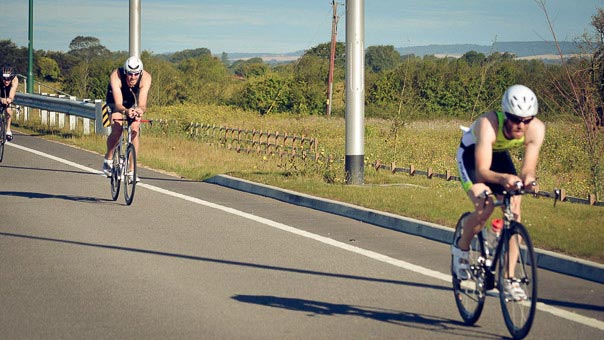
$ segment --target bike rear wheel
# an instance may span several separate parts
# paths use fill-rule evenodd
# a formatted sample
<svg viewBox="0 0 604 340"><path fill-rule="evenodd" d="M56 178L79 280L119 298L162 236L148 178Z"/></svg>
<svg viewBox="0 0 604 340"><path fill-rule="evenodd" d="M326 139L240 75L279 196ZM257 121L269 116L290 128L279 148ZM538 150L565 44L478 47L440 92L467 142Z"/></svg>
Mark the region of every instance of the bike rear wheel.
<svg viewBox="0 0 604 340"><path fill-rule="evenodd" d="M111 192L112 198L115 202L119 195L121 183L122 170L121 157L121 145L118 145L114 151L112 161L113 159L113 166L110 179L111 187Z"/></svg>
<svg viewBox="0 0 604 340"><path fill-rule="evenodd" d="M127 205L131 205L134 197L137 180L137 168L136 153L133 144L128 144L126 149L124 170L125 170L126 175L124 178L124 194L125 200Z"/></svg>
<svg viewBox="0 0 604 340"><path fill-rule="evenodd" d="M467 280L462 280L458 279L454 270L453 263L454 259L452 255L451 263L452 281L456 305L461 316L466 324L471 325L478 321L483 309L486 297L486 271L484 265L484 257L480 256L484 253L484 244L481 233L478 233L473 239L470 246L469 255L469 261L471 277ZM452 244L456 245L457 241L463 233L461 222L469 213L467 212L462 215L457 223Z"/></svg>
<svg viewBox="0 0 604 340"><path fill-rule="evenodd" d="M531 240L527 230L522 224L512 221L508 242L504 242L503 246L503 250L499 258L498 283L500 302L506 326L514 339L523 339L529 332L533 322L535 314L537 301L537 264ZM517 282L526 294L526 299L519 299L515 300L513 296L505 293L504 285L513 281ZM514 262L512 254L519 254L518 259ZM510 262L513 268L508 269Z"/></svg>
<svg viewBox="0 0 604 340"><path fill-rule="evenodd" d="M1 117L0 118L0 162L2 162L3 158L5 142L6 142L6 128L5 109L0 112Z"/></svg>

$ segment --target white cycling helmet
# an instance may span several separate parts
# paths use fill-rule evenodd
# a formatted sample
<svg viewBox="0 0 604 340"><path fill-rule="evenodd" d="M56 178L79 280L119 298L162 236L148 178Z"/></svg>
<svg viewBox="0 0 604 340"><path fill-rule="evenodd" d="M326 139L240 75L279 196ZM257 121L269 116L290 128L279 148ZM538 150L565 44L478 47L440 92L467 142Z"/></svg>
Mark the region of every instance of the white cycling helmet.
<svg viewBox="0 0 604 340"><path fill-rule="evenodd" d="M507 89L502 98L502 105L503 111L520 117L528 117L535 116L538 112L538 101L536 96L532 90L523 85L513 85Z"/></svg>
<svg viewBox="0 0 604 340"><path fill-rule="evenodd" d="M124 64L123 68L125 73L139 73L143 71L143 64L141 60L137 57L135 56L130 56L124 63Z"/></svg>

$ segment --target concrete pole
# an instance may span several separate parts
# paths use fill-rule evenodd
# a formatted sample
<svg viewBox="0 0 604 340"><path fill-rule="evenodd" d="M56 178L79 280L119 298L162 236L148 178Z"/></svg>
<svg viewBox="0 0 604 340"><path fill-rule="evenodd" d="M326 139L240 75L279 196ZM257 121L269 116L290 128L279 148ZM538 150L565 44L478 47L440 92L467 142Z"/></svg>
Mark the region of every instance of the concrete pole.
<svg viewBox="0 0 604 340"><path fill-rule="evenodd" d="M34 81L33 71L33 67L34 59L33 61L34 47L33 22L33 0L29 0L29 16L28 49L28 64L27 79L26 86L27 84L26 92L32 95L33 91Z"/></svg>
<svg viewBox="0 0 604 340"><path fill-rule="evenodd" d="M364 101L365 97L364 84L364 0L346 0L346 119L346 152L345 167L347 184L364 184Z"/></svg>
<svg viewBox="0 0 604 340"><path fill-rule="evenodd" d="M141 0L130 0L129 15L129 52L130 56L136 56L140 58L141 50L141 19L140 21L141 13Z"/></svg>

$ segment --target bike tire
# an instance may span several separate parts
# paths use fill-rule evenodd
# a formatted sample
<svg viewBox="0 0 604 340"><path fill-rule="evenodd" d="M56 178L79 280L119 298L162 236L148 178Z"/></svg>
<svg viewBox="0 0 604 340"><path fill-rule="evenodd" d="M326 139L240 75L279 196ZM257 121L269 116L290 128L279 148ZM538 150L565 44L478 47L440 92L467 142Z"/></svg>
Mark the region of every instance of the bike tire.
<svg viewBox="0 0 604 340"><path fill-rule="evenodd" d="M465 324L472 325L477 322L481 315L484 305L486 297L486 290L485 283L487 279L484 265L480 263L480 259L485 259L480 255L484 253L484 244L481 233L478 233L471 242L469 259L471 276L469 280L463 280L458 279L453 269L453 256L451 256L451 268L453 289L456 305L461 316ZM461 226L461 220L471 213L467 212L460 217L457 223L452 243L452 247L457 241L461 236L464 230Z"/></svg>
<svg viewBox="0 0 604 340"><path fill-rule="evenodd" d="M122 168L121 159L121 145L118 145L113 152L113 166L110 179L111 189L111 193L113 201L116 201L119 195L120 190L121 186Z"/></svg>
<svg viewBox="0 0 604 340"><path fill-rule="evenodd" d="M512 221L509 231L509 237L506 242L504 239L503 250L499 258L498 279L500 302L505 323L508 330L514 339L521 339L527 336L532 326L535 316L537 300L537 266L535 254L529 234L526 228L518 222ZM506 272L510 252L514 247L519 254L515 267L513 277L517 279L527 296L527 299L522 301L516 301L506 296L503 288L508 276Z"/></svg>
<svg viewBox="0 0 604 340"><path fill-rule="evenodd" d="M6 114L5 110L2 110L0 114L1 115L0 120L0 162L2 162L4 153L4 149L6 140L6 118L5 114Z"/></svg>
<svg viewBox="0 0 604 340"><path fill-rule="evenodd" d="M136 152L133 144L129 144L126 149L125 157L124 172L127 176L124 176L124 197L127 205L131 205L134 197L136 187L137 169ZM127 170L132 168L131 175L129 170Z"/></svg>

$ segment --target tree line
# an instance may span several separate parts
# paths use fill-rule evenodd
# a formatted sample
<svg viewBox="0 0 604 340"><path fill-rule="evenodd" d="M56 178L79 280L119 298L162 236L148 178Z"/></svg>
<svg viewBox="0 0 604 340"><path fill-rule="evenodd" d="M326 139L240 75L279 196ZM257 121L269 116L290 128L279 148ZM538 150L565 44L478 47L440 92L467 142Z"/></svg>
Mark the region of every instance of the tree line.
<svg viewBox="0 0 604 340"><path fill-rule="evenodd" d="M540 96L541 112L546 115L565 113L572 114L571 110L557 93L565 75L561 63L547 63L542 60L517 60L513 54L497 52L487 55L470 50L459 58L440 58L429 56L400 55L392 45L368 47L365 54L366 68L365 72L366 115L388 118L409 119L421 119L437 117L472 118L486 111L498 108L498 103L506 87L516 83L526 84ZM326 106L330 48L329 43L322 43L308 50L295 62L271 65L258 58L230 62L226 53L216 58L207 47L157 55L144 51L141 57L147 70L154 76L154 82L150 96L150 105L173 105L182 103L232 105L264 114L283 112L298 114L324 114ZM51 83L62 91L81 98L104 99L110 73L127 58L127 52L110 52L97 38L78 36L71 41L68 52L60 52L36 50L34 54L34 74L38 81ZM345 108L345 45L339 42L336 48L332 113L343 116ZM27 48L16 46L11 40L0 40L0 53L23 74L27 67ZM592 58L576 58L565 60L574 75L594 67ZM602 87L602 80L594 78L595 85Z"/></svg>

